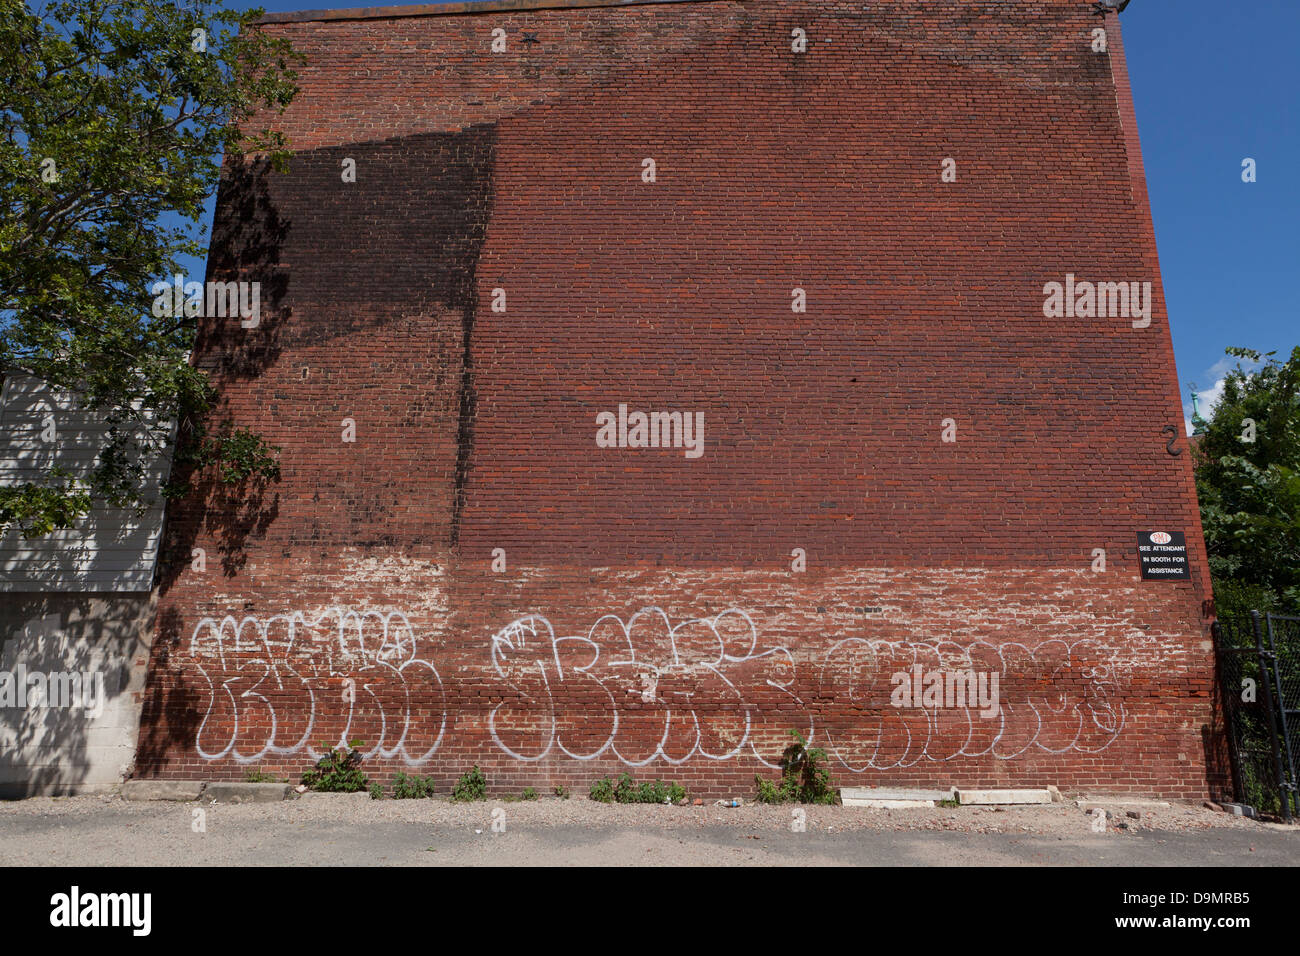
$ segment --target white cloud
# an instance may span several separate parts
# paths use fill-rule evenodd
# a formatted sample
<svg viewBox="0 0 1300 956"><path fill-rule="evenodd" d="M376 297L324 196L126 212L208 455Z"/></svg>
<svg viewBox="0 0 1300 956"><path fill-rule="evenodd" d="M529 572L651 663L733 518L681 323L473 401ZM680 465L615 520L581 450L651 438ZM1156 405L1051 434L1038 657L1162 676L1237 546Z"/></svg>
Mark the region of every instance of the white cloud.
<svg viewBox="0 0 1300 956"><path fill-rule="evenodd" d="M1215 384L1207 389L1196 389L1196 393L1200 416L1208 422L1213 418L1214 412L1223 397L1227 373L1238 365L1238 360L1226 355L1205 372L1207 378L1214 380ZM1190 400L1184 402L1185 427L1189 436L1193 433L1192 416L1192 404ZM1243 367L1249 370L1259 364L1242 360Z"/></svg>
<svg viewBox="0 0 1300 956"><path fill-rule="evenodd" d="M1224 356L1206 371L1207 378L1219 381L1226 377L1227 373L1233 369L1239 361L1230 356ZM1251 367L1252 363L1247 362L1246 367Z"/></svg>

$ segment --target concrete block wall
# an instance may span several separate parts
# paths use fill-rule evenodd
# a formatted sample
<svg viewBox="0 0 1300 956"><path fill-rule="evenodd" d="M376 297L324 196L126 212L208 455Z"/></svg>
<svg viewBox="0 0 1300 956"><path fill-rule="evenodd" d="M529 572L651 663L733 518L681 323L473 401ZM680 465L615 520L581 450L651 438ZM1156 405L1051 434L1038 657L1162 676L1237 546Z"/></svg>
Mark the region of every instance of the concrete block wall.
<svg viewBox="0 0 1300 956"><path fill-rule="evenodd" d="M10 593L0 595L0 683L0 711L0 798L48 794L64 794L107 789L121 782L133 766L153 625L154 600L148 593L116 595ZM50 675L59 675L58 690L50 684ZM80 695L64 692L80 685ZM23 684L22 697L18 696L17 684Z"/></svg>

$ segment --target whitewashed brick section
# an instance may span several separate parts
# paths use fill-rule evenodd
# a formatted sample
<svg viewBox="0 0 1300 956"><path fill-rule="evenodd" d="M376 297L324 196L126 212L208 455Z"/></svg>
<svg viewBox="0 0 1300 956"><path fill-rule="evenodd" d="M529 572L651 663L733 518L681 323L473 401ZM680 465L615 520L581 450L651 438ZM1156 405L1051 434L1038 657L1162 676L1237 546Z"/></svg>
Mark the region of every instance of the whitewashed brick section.
<svg viewBox="0 0 1300 956"><path fill-rule="evenodd" d="M148 466L144 496L152 502L143 512L98 504L72 529L58 531L38 539L24 539L17 527L0 536L0 591L20 592L41 591L100 592L149 591L152 581L163 520L164 502L159 491L170 470L171 446L159 449ZM72 395L54 390L29 375L6 375L0 398L0 486L43 480L54 463L80 478L91 472L108 430L102 413L83 410ZM42 441L41 434L48 416L54 416L55 441Z"/></svg>

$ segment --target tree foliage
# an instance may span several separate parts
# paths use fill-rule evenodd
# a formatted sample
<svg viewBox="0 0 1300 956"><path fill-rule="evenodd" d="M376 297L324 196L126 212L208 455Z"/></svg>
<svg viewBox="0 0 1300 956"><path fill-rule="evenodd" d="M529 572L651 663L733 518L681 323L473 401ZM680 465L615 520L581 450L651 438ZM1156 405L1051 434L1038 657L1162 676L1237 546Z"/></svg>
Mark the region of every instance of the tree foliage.
<svg viewBox="0 0 1300 956"><path fill-rule="evenodd" d="M1300 609L1300 347L1296 347L1286 361L1278 361L1274 352L1264 354L1240 347L1226 350L1240 362L1226 377L1223 396L1195 449L1196 483L1219 612L1245 610L1250 604L1261 609ZM1240 360L1248 362L1253 368L1244 368Z"/></svg>
<svg viewBox="0 0 1300 956"><path fill-rule="evenodd" d="M253 118L277 115L297 93L292 65L300 60L285 40L248 27L263 11L231 11L204 0L58 0L30 10L22 0L0 0L0 291L0 371L22 371L78 396L80 403L107 416L110 428L93 470L85 481L52 472L44 482L0 488L0 532L17 522L29 536L72 526L94 501L141 505L146 453L169 439L175 422L197 447L188 454L202 464L220 463L221 481L236 476L274 477L274 452L251 433L233 434L205 422L216 397L206 375L187 362L196 331L194 318L152 315L152 286L178 272L181 257L201 257L205 251L203 207L217 184L223 154L263 153L282 171L289 155L285 137L269 127L249 128Z"/></svg>

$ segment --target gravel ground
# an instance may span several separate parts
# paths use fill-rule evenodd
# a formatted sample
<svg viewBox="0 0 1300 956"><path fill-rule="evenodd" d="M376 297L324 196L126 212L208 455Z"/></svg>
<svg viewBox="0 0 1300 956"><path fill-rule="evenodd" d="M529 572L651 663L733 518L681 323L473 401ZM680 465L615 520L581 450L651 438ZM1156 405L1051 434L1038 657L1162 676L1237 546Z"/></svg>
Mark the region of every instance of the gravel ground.
<svg viewBox="0 0 1300 956"><path fill-rule="evenodd" d="M377 865L687 864L1114 865L1295 865L1300 859L1299 828L1260 823L1193 805L1136 808L1136 820L1118 803L1105 833L1094 833L1091 818L1073 802L1036 807L883 810L843 807L802 806L806 830L792 830L793 807L605 805L582 799L454 804L442 799L373 801L366 795L308 794L296 800L262 804L131 802L109 794L0 802L0 863L7 865ZM194 831L195 809L204 810L204 832Z"/></svg>

